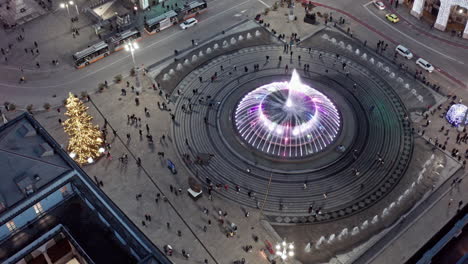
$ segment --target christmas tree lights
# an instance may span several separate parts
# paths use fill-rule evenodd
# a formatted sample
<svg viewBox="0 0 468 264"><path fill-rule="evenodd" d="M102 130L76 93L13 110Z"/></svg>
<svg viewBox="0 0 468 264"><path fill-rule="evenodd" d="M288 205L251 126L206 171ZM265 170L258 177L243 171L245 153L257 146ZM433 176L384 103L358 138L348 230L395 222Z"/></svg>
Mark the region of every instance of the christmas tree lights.
<svg viewBox="0 0 468 264"><path fill-rule="evenodd" d="M102 153L103 137L101 130L100 132L99 126L92 124L92 117L87 113L88 107L83 104L77 97L70 93L66 103L67 112L64 114L70 118L63 122L64 131L69 135L69 141L67 149L70 155L75 161L81 165L94 162Z"/></svg>

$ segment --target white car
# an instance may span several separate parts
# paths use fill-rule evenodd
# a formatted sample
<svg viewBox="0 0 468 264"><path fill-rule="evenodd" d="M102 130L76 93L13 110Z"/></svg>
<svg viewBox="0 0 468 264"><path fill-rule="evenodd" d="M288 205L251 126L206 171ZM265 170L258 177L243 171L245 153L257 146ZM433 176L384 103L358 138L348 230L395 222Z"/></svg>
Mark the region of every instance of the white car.
<svg viewBox="0 0 468 264"><path fill-rule="evenodd" d="M380 10L385 10L386 6L385 5L382 1L373 1L374 6Z"/></svg>
<svg viewBox="0 0 468 264"><path fill-rule="evenodd" d="M413 58L413 54L410 51L410 50L405 47L401 45L398 45L395 49L396 52L407 59L411 59Z"/></svg>
<svg viewBox="0 0 468 264"><path fill-rule="evenodd" d="M425 60L421 58L419 58L416 62L416 64L422 68L430 73L434 70L433 64L432 66L429 62L428 62Z"/></svg>
<svg viewBox="0 0 468 264"><path fill-rule="evenodd" d="M189 18L191 19L188 19L182 23L180 25L181 29L185 30L186 29L191 27L197 24L198 22L198 20L194 18Z"/></svg>

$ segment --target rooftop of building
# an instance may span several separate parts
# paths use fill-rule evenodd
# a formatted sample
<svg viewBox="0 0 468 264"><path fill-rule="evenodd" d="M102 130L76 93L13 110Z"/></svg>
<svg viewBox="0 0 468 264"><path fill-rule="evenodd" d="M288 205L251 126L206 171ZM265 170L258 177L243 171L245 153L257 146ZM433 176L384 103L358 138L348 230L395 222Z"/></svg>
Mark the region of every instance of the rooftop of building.
<svg viewBox="0 0 468 264"><path fill-rule="evenodd" d="M36 221L28 225L25 229L21 230L2 242L0 249L0 262L5 263L4 261L26 248L29 248L23 253L17 254L23 257L36 250L45 251L52 246L44 246L49 239L44 239L44 234L60 225L66 229L67 239L76 243L75 247L82 249L81 255L88 257L95 263L113 263L118 264L137 263L136 259L128 253L128 251L122 248L122 244L118 241L108 227L100 220L98 215L91 209L86 204L79 196L76 195L71 197L66 201L50 211L49 211Z"/></svg>
<svg viewBox="0 0 468 264"><path fill-rule="evenodd" d="M72 243L74 248L81 250L82 255L90 259L89 263L167 263L171 262L151 242L90 179L77 163L76 164L34 117L28 113L24 113L17 116L4 125L0 127L0 169L0 205L3 203L4 207L0 206L0 216L3 224L17 216L24 210L31 207L35 203L62 185L69 182L74 186L75 192L61 192L66 201L62 201L33 220L20 227L8 237L1 241L0 250L0 263L16 255L26 256L31 259L30 253L34 252L38 262L41 263L41 257L37 255L37 245L50 245L42 238L53 229L60 227L62 233L69 235L64 237ZM26 190L33 191L29 194Z"/></svg>
<svg viewBox="0 0 468 264"><path fill-rule="evenodd" d="M48 184L58 178L73 170L69 163L65 160L53 148L49 137L45 136L43 128L35 124L29 115L23 114L0 127L0 167L3 171L0 175L0 208L0 213L5 210L13 206L25 198Z"/></svg>

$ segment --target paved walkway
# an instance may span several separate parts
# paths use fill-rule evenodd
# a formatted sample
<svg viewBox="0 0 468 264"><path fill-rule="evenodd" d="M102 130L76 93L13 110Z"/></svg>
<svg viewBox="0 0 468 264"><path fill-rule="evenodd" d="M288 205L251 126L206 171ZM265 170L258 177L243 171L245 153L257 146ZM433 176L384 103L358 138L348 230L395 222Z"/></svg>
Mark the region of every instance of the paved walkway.
<svg viewBox="0 0 468 264"><path fill-rule="evenodd" d="M273 243L280 239L270 235L271 231L266 231L261 222L259 212L255 210L246 209L234 203L220 199L217 194L213 194L213 201L209 201L206 194L196 202L187 195L189 174L181 164L173 147L173 139L170 132L171 121L170 112L158 108L157 103L167 102L159 95L159 90L153 90L151 81L144 77L142 81L144 89L141 95L139 107L135 103L136 94L130 91L135 79L129 79L130 87L126 87L127 78L120 84L111 85L109 89L92 97L94 102L107 119L111 127L117 130L118 137L114 138L110 126L108 128L112 159L101 158L96 164L84 167L90 177L96 177L104 183L103 190L144 233L160 248L167 244L172 245L176 252L171 259L176 263L202 263L205 258L211 263L215 263L201 245L200 240L219 263L226 263L244 258L250 263L263 263L259 250L264 247L263 241L267 239ZM35 116L43 124L59 143L66 144L66 136L58 122L58 118L65 120L63 107L59 114L55 109ZM90 114L95 117L94 122L102 126L105 122L95 108L88 103ZM235 223L238 227L237 236L226 238L226 231L229 223ZM142 119L141 126L127 122L127 114L133 114ZM166 159L173 160L179 173L172 175L166 166ZM218 210L228 213L222 225L218 221ZM153 137L154 144L148 144L146 125L148 123L150 133ZM122 164L118 159L123 153L128 154L128 164ZM241 248L246 245L253 245L253 253L247 253ZM186 260L181 254L182 248L190 254L190 259ZM140 156L143 166L138 167L135 160ZM121 96L121 88L127 89L127 96ZM145 220L145 213L152 216L151 222ZM177 191L180 187L182 191L170 192L170 185ZM144 115L144 107L148 107L149 115ZM258 243L253 240L253 234L259 237ZM157 193L163 195L156 203ZM157 153L164 152L164 158L160 157ZM142 194L141 199L136 199L136 194ZM203 213L203 208L210 210L207 214ZM179 229L183 233L180 238L177 233ZM168 197L168 202L162 201L164 196ZM127 140L127 133L131 134L131 139ZM245 211L249 211L249 217L245 217ZM138 136L141 128L143 136ZM168 221L171 228L165 227ZM208 230L204 233L204 225ZM165 134L165 139L160 138ZM145 221L145 227L141 224Z"/></svg>

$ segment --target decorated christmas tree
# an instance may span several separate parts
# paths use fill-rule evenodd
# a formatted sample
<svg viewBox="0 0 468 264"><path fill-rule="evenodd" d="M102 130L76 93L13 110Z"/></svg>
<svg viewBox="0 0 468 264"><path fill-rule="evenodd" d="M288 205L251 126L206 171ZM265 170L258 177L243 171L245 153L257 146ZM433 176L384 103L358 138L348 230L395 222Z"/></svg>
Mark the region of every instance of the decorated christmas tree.
<svg viewBox="0 0 468 264"><path fill-rule="evenodd" d="M98 157L102 155L103 137L102 133L97 125L93 125L91 122L93 118L86 112L88 108L74 95L70 93L66 103L67 112L64 114L70 118L63 122L64 129L69 137L69 141L67 149L71 157L79 164L92 163Z"/></svg>

